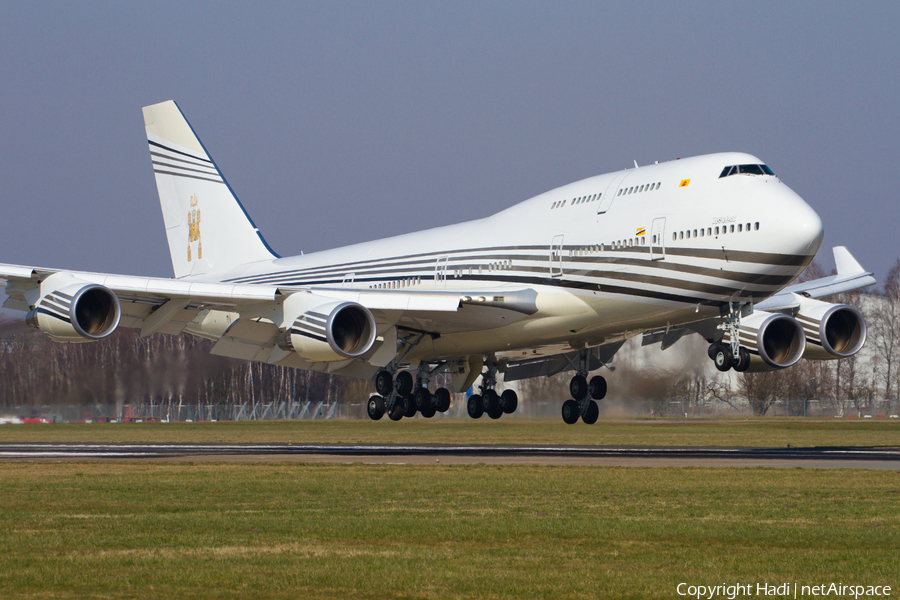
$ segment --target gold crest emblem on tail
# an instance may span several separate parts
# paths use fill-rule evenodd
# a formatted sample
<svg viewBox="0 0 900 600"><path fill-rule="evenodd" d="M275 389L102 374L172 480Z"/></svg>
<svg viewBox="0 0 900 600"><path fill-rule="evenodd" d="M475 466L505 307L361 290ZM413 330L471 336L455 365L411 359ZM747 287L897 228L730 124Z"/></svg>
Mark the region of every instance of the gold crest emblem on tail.
<svg viewBox="0 0 900 600"><path fill-rule="evenodd" d="M201 213L199 209L195 208L198 204L198 199L197 195L192 195L190 201L190 205L192 209L188 214L188 220L189 230L188 239L187 258L190 263L192 259L191 244L196 241L198 244L197 253L198 259L202 259L202 246L200 228Z"/></svg>

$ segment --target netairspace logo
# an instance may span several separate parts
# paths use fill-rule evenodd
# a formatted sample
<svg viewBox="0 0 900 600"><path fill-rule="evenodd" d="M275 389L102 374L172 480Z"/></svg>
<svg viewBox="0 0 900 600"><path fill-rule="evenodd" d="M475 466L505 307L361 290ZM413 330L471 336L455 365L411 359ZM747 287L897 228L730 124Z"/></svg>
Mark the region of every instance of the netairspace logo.
<svg viewBox="0 0 900 600"><path fill-rule="evenodd" d="M732 600L740 597L801 598L843 597L848 598L885 597L890 596L892 587L888 586L856 585L846 585L841 582L837 583L810 585L786 582L778 584L759 583L753 584L721 584L712 586L683 583L679 583L676 589L677 595L691 598L711 600L715 598L725 598Z"/></svg>

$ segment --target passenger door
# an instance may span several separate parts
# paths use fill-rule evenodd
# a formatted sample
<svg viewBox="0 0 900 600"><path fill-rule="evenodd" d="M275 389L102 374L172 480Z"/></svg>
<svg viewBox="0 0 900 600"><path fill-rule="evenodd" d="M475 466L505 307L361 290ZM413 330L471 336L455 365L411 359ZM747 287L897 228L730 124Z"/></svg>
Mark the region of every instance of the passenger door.
<svg viewBox="0 0 900 600"><path fill-rule="evenodd" d="M615 197L618 190L631 172L632 171L627 170L619 173L614 177L601 197L598 209L597 214L605 213L610 207Z"/></svg>
<svg viewBox="0 0 900 600"><path fill-rule="evenodd" d="M650 254L651 260L661 260L665 258L665 241L664 237L665 233L665 217L661 217L653 219L651 229L651 237Z"/></svg>
<svg viewBox="0 0 900 600"><path fill-rule="evenodd" d="M562 258L564 234L561 234L553 237L550 249L550 277L561 277L563 273L562 264Z"/></svg>

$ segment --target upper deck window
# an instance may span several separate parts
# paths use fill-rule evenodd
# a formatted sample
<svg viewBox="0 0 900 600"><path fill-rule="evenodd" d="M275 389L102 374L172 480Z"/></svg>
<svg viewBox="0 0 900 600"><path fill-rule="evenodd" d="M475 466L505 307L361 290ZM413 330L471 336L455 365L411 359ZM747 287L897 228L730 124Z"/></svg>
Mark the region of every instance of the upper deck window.
<svg viewBox="0 0 900 600"><path fill-rule="evenodd" d="M725 167L721 173L720 178L738 174L755 175L769 175L774 176L773 172L767 165L761 164L749 164L745 165L734 165Z"/></svg>

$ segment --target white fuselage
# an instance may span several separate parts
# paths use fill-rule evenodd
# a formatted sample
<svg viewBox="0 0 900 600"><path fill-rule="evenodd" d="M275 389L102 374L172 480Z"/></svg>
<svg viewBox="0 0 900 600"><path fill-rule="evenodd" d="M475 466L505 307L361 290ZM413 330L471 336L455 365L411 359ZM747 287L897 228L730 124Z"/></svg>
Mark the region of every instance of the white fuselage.
<svg viewBox="0 0 900 600"><path fill-rule="evenodd" d="M648 329L674 326L717 315L729 301L758 302L788 285L812 260L822 240L822 222L813 209L773 174L719 176L727 165L764 164L751 154L721 153L656 164L590 178L557 188L483 219L305 255L243 265L240 272L215 278L231 282L307 287L435 290L498 295L525 288L536 291L535 311L508 325L499 317L494 328L451 331L418 346L409 361L475 354L514 352L518 349L565 343L578 347L630 336Z"/></svg>

